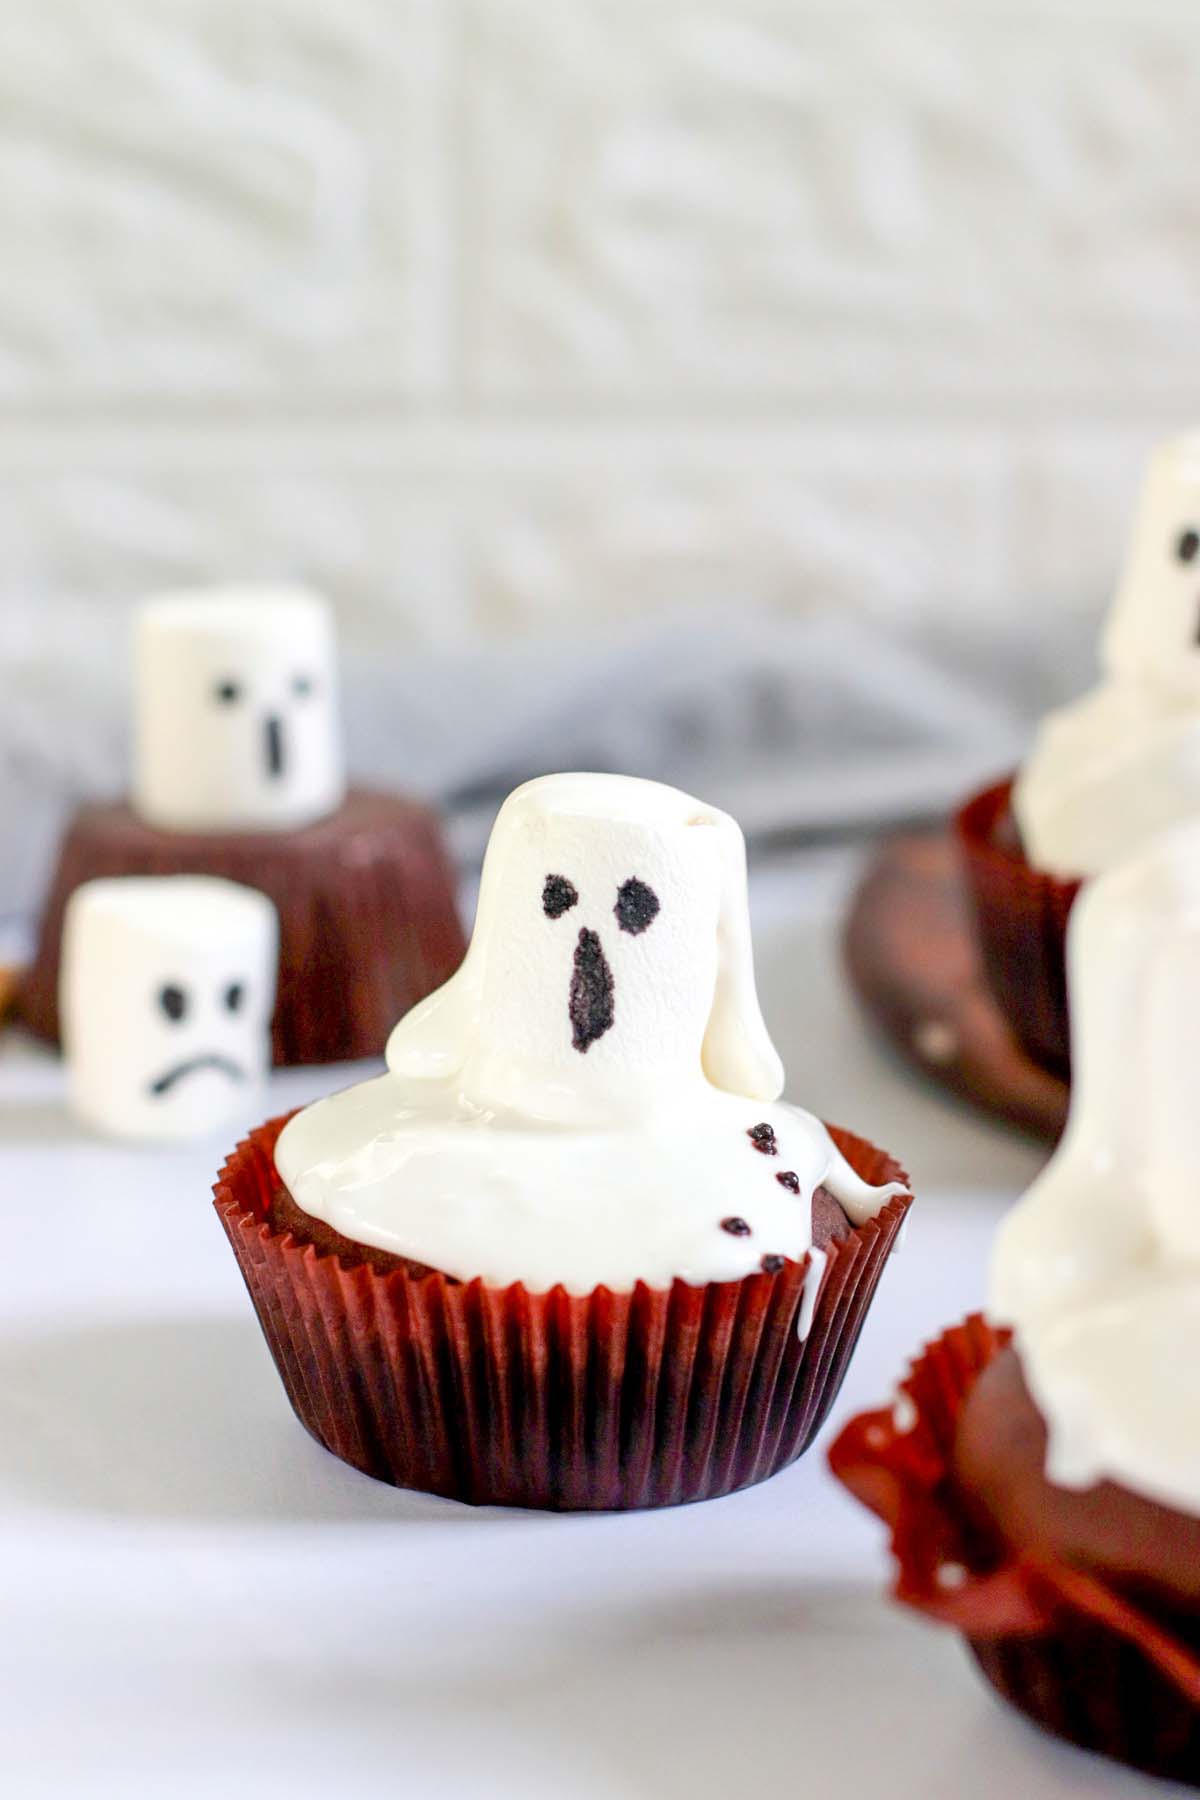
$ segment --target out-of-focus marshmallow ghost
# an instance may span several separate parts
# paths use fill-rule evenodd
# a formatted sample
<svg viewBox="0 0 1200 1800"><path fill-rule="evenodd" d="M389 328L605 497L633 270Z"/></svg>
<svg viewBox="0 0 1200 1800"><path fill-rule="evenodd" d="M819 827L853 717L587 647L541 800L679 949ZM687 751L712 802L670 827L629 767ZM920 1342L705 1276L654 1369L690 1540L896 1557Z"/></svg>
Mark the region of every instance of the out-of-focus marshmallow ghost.
<svg viewBox="0 0 1200 1800"><path fill-rule="evenodd" d="M133 789L134 808L147 823L167 831L282 830L299 827L336 811L344 798L345 784L338 709L335 636L329 608L320 597L300 589L234 588L163 595L143 605L136 632L136 708Z"/></svg>
<svg viewBox="0 0 1200 1800"><path fill-rule="evenodd" d="M990 1309L996 1319L1014 1325L1031 1390L1050 1422L1049 1473L1066 1485L1086 1485L1106 1475L1166 1499L1200 1503L1200 1441L1180 1421L1200 1419L1200 1238L1200 1119L1196 1072L1200 1059L1200 826L1200 821L1164 834L1140 855L1085 886L1067 928L1073 1080L1069 1123L1056 1155L1000 1230L991 1276Z"/></svg>
<svg viewBox="0 0 1200 1800"><path fill-rule="evenodd" d="M731 818L674 789L623 777L560 774L529 783L507 799L488 843L472 945L458 974L399 1023L388 1046L389 1075L309 1108L286 1127L275 1150L279 1170L301 1206L357 1240L393 1250L460 1276L587 1292L596 1286L732 1278L810 1247L812 1193L822 1183L859 1219L871 1216L896 1189L863 1184L812 1115L776 1103L784 1073L761 1016L754 981L742 833Z"/></svg>
<svg viewBox="0 0 1200 1800"><path fill-rule="evenodd" d="M1102 639L1103 682L1079 702L1048 716L1014 788L1013 805L1026 851L1037 867L1067 878L1091 876L1113 866L1167 828L1200 812L1200 432L1161 445L1149 467L1124 574Z"/></svg>
<svg viewBox="0 0 1200 1800"><path fill-rule="evenodd" d="M64 927L60 1004L71 1102L77 1115L100 1132L133 1139L183 1140L249 1121L269 1063L269 1030L275 995L277 919L274 907L261 893L209 876L101 878L81 885L69 899Z"/></svg>

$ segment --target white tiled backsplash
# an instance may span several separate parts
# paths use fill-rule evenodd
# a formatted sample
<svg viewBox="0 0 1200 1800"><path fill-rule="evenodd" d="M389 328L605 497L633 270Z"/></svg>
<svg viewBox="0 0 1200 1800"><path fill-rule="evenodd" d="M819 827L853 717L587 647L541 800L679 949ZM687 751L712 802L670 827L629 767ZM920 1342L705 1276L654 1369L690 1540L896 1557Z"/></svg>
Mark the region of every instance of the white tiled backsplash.
<svg viewBox="0 0 1200 1800"><path fill-rule="evenodd" d="M304 575L333 593L352 650L453 647L481 634L543 631L595 613L632 618L688 598L993 620L1097 606L1111 584L1142 456L1155 437L1200 415L1200 15L1191 0L108 0L6 0L0 18L0 678L11 695L31 666L76 667L102 698L118 682L127 607L147 588L228 576Z"/></svg>

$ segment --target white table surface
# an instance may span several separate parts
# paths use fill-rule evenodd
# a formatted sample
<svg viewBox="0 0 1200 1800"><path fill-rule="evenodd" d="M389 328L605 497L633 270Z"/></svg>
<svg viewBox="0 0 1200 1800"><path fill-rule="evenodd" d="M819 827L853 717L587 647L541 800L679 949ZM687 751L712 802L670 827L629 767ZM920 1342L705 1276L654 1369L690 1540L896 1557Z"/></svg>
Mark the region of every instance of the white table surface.
<svg viewBox="0 0 1200 1800"><path fill-rule="evenodd" d="M1055 1744L1000 1708L953 1637L904 1614L884 1599L887 1562L880 1528L831 1481L819 1446L774 1481L721 1501L656 1513L574 1517L472 1509L379 1486L323 1453L293 1420L207 1195L223 1144L161 1153L92 1141L63 1116L59 1067L11 1033L0 1044L0 1791L9 1799L392 1796L431 1800L715 1800L761 1792L946 1800L1168 1794L1171 1790ZM836 968L836 920L853 859L832 855L798 860L755 878L760 988L789 1072L789 1097L882 1142L906 1161L918 1192L906 1247L889 1269L825 1438L857 1407L882 1402L918 1344L979 1302L990 1232L1040 1162L1037 1149L929 1092L886 1060L859 1023ZM346 1083L346 1069L286 1073L275 1078L271 1112Z"/></svg>

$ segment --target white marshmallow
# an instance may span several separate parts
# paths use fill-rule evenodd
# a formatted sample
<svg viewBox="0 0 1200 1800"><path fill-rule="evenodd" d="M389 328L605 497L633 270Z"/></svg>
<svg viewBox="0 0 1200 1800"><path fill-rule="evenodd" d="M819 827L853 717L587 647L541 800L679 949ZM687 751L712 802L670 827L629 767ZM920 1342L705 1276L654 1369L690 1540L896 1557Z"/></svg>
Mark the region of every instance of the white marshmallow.
<svg viewBox="0 0 1200 1800"><path fill-rule="evenodd" d="M330 610L321 598L304 590L247 587L163 595L144 604L136 629L133 807L148 824L169 831L284 830L302 826L336 811L344 798L345 783L338 708L335 635Z"/></svg>
<svg viewBox="0 0 1200 1800"><path fill-rule="evenodd" d="M555 775L517 789L501 809L487 850L472 945L458 975L401 1021L388 1044L388 1074L308 1107L286 1126L276 1145L277 1168L301 1207L355 1240L399 1253L463 1278L574 1291L741 1278L779 1255L799 1260L810 1249L812 1192L826 1184L857 1223L874 1215L899 1187L871 1187L854 1172L814 1116L777 1101L784 1075L760 1012L754 981L742 834L733 819L672 788L610 775Z"/></svg>
<svg viewBox="0 0 1200 1800"><path fill-rule="evenodd" d="M102 878L84 884L72 894L65 917L60 982L62 1031L71 1103L79 1118L103 1133L135 1139L182 1140L247 1122L269 1065L269 1027L274 1005L279 930L274 907L264 895L230 882L204 876Z"/></svg>
<svg viewBox="0 0 1200 1800"><path fill-rule="evenodd" d="M661 784L614 776L558 775L527 783L505 801L488 844L471 947L458 975L396 1027L386 1052L392 1072L421 1077L461 1070L465 1086L482 1100L572 1120L662 1105L665 1093L707 1079L720 1088L763 1099L777 1098L783 1084L782 1065L766 1031L755 990L746 896L745 853L741 831L731 817Z"/></svg>
<svg viewBox="0 0 1200 1800"><path fill-rule="evenodd" d="M1149 467L1123 578L1102 638L1103 681L1089 696L1048 716L1014 789L1013 805L1026 850L1036 866L1063 877L1095 876L1138 850L1160 832L1200 811L1200 433L1162 445Z"/></svg>
<svg viewBox="0 0 1200 1800"><path fill-rule="evenodd" d="M1133 682L1200 707L1200 431L1162 443L1152 457L1144 482L1124 573L1104 633L1101 652L1105 671L1111 678Z"/></svg>
<svg viewBox="0 0 1200 1800"><path fill-rule="evenodd" d="M1195 1096L1200 1054L1200 822L1166 833L1144 854L1088 884L1073 911L1067 938L1074 1074L1069 1123L1059 1150L1000 1231L990 1280L990 1311L1015 1329L1028 1381L1050 1427L1048 1471L1065 1485L1086 1485L1105 1476L1200 1513L1200 1439L1190 1426L1200 1418L1200 1367L1195 1352L1200 1316L1200 1113Z"/></svg>

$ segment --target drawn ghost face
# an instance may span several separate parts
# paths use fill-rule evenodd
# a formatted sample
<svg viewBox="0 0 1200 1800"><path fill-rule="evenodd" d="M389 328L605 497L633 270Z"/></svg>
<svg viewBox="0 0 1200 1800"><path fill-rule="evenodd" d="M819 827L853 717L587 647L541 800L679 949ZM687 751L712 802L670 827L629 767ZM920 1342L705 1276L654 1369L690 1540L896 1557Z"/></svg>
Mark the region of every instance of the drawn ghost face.
<svg viewBox="0 0 1200 1800"><path fill-rule="evenodd" d="M698 1078L717 976L722 849L718 829L700 819L688 823L679 811L654 817L655 786L594 777L576 787L562 777L535 786L532 802L507 808L492 838L471 955L479 961L480 987L473 1061L491 1066L480 1085L494 1092L496 1068L519 1071L527 1092L564 1093L628 1090L678 1074ZM639 817L630 799L652 811Z"/></svg>
<svg viewBox="0 0 1200 1800"><path fill-rule="evenodd" d="M165 830L204 831L296 828L337 810L345 793L338 717L334 636L329 610L320 599L303 591L246 589L162 597L143 607L138 626L134 804L146 822Z"/></svg>
<svg viewBox="0 0 1200 1800"><path fill-rule="evenodd" d="M691 1104L706 1087L749 1098L774 1100L783 1088L783 1069L761 1014L754 979L744 840L734 819L681 791L645 779L590 773L557 773L526 782L504 801L488 843L472 940L459 972L397 1024L387 1043L388 1071L406 1084L452 1084L459 1104L476 1118L500 1115L602 1128L672 1102Z"/></svg>
<svg viewBox="0 0 1200 1800"><path fill-rule="evenodd" d="M1104 662L1110 675L1149 684L1182 697L1200 700L1200 434L1171 442L1160 449L1149 467L1122 582L1105 631Z"/></svg>
<svg viewBox="0 0 1200 1800"><path fill-rule="evenodd" d="M71 898L65 922L61 982L63 1036L73 1108L87 1123L106 1134L139 1139L185 1139L249 1121L267 1068L277 960L277 919L266 897L228 882L202 877L130 877L84 883Z"/></svg>

